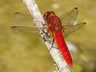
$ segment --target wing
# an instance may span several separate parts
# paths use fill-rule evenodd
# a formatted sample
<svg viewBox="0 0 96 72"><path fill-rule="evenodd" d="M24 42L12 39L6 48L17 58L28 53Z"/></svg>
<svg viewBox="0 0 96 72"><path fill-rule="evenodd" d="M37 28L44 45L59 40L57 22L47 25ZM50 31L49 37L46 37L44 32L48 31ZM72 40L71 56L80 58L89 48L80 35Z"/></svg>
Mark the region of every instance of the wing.
<svg viewBox="0 0 96 72"><path fill-rule="evenodd" d="M11 29L15 30L13 31L24 32L32 33L35 32L33 33L38 32L40 31L36 28L27 27L21 26L11 26Z"/></svg>
<svg viewBox="0 0 96 72"><path fill-rule="evenodd" d="M15 12L13 16L13 20L15 24L16 25L10 27L15 31L23 32L27 32L32 33L38 32L40 31L36 28L32 26L34 26L32 16L31 15L19 12Z"/></svg>
<svg viewBox="0 0 96 72"><path fill-rule="evenodd" d="M60 18L62 22L63 25L73 25L77 18L78 12L78 8L75 8L71 10L71 11L64 14L60 16Z"/></svg>
<svg viewBox="0 0 96 72"><path fill-rule="evenodd" d="M65 28L63 28L64 30L64 34L63 32L64 38L65 38L74 32L82 28L86 23L87 22L84 22L79 24L73 25L66 25L62 26Z"/></svg>
<svg viewBox="0 0 96 72"><path fill-rule="evenodd" d="M27 14L19 12L15 12L13 16L13 20L15 25L17 26L17 25L21 26L19 25L23 26L26 26L33 27L34 25L32 17L30 14Z"/></svg>

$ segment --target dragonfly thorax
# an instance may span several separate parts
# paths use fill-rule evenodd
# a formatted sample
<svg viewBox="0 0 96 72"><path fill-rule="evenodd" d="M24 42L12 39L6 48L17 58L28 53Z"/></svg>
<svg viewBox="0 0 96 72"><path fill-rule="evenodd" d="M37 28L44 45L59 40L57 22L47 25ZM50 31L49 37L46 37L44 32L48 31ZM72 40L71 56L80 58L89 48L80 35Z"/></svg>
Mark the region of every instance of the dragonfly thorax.
<svg viewBox="0 0 96 72"><path fill-rule="evenodd" d="M56 16L51 16L49 17L47 22L49 27L52 31L52 32L56 32L61 30L62 28L61 22L59 18Z"/></svg>

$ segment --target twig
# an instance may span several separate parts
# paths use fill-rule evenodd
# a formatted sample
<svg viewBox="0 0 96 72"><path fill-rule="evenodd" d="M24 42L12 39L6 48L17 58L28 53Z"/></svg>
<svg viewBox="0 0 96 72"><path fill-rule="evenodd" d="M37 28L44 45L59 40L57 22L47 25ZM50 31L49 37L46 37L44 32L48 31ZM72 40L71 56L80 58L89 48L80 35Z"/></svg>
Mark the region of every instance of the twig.
<svg viewBox="0 0 96 72"><path fill-rule="evenodd" d="M59 69L59 72L71 72L71 71L67 64L63 58L59 50L55 48L57 47L56 46L54 43L53 45L54 49L53 47L50 51L50 49L52 42L52 38L50 37L49 39L47 35L46 37L46 34L43 32L45 31L46 32L46 30L44 26L42 25L46 23L45 22L41 14L35 1L36 0L23 0L27 7L31 15L32 15L35 26L40 30L40 33L43 40L44 38L44 41L51 55ZM44 31L42 31L43 29Z"/></svg>

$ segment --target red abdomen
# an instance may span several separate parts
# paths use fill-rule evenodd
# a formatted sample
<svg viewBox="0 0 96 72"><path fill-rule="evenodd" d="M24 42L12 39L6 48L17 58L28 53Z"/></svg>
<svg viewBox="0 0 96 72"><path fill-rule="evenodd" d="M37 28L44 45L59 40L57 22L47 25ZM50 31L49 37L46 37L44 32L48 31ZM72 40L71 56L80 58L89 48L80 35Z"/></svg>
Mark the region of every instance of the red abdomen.
<svg viewBox="0 0 96 72"><path fill-rule="evenodd" d="M64 39L63 35L61 31L57 31L55 34L56 40L58 47L59 48L61 53L63 56L65 60L71 68L73 68L72 59L72 58L66 44L64 40Z"/></svg>

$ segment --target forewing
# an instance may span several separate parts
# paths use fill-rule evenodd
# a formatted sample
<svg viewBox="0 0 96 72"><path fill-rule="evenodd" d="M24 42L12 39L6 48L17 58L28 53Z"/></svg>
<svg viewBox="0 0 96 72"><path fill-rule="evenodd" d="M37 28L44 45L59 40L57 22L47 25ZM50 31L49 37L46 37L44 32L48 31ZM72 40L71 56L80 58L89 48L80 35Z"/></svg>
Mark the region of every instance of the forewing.
<svg viewBox="0 0 96 72"><path fill-rule="evenodd" d="M66 25L62 26L64 27L64 34L63 32L64 38L65 38L76 31L77 31L83 27L86 23L87 22L84 22L79 24L73 25Z"/></svg>
<svg viewBox="0 0 96 72"><path fill-rule="evenodd" d="M60 16L60 18L62 22L63 25L73 25L77 18L78 12L78 8L75 8L71 10L71 11L64 14Z"/></svg>
<svg viewBox="0 0 96 72"><path fill-rule="evenodd" d="M34 26L32 16L29 14L27 14L19 12L15 12L13 16L13 20L15 25L23 26L27 26L32 27Z"/></svg>

